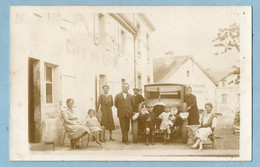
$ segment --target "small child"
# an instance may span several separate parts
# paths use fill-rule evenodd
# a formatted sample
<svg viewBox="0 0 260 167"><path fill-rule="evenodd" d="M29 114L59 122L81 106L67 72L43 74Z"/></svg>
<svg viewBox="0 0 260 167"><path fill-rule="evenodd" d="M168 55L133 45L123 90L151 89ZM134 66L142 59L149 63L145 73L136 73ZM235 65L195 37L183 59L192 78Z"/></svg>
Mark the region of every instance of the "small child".
<svg viewBox="0 0 260 167"><path fill-rule="evenodd" d="M164 112L160 114L158 118L162 119L161 126L160 124L160 129L164 131L165 135L164 133L164 144L166 144L166 141L170 139L171 129L172 125L173 127L173 121L172 123L173 116L171 112L171 107L169 105L165 105L164 110Z"/></svg>
<svg viewBox="0 0 260 167"><path fill-rule="evenodd" d="M143 123L145 127L146 143L146 145L149 145L149 135L151 135L151 144L154 145L155 131L155 125L156 115L153 111L153 106L150 104L147 105L148 113L145 107L141 112L142 116L141 116L144 122Z"/></svg>
<svg viewBox="0 0 260 167"><path fill-rule="evenodd" d="M97 144L101 145L101 140L103 143L102 138L102 133L103 129L100 124L95 114L95 110L93 109L89 109L88 112L88 116L86 121L86 125L90 130L93 135L95 140L96 140Z"/></svg>

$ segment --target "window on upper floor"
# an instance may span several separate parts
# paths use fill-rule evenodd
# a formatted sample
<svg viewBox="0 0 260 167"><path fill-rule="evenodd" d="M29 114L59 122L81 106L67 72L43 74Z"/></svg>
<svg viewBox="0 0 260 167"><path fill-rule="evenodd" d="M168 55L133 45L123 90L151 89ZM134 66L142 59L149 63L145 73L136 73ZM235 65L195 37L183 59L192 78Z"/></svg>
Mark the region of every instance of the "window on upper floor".
<svg viewBox="0 0 260 167"><path fill-rule="evenodd" d="M228 95L226 94L222 94L222 103L225 104L228 102Z"/></svg>

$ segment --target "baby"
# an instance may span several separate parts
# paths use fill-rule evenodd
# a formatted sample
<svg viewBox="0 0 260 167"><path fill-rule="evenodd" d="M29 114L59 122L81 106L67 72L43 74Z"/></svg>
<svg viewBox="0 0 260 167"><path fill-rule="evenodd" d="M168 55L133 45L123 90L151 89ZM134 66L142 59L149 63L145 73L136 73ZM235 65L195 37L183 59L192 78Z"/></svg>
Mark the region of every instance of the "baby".
<svg viewBox="0 0 260 167"><path fill-rule="evenodd" d="M93 135L94 139L96 140L97 144L101 145L101 141L104 142L102 139L102 133L103 129L100 124L95 114L95 110L93 109L89 109L88 112L88 116L86 121L86 125L90 130Z"/></svg>

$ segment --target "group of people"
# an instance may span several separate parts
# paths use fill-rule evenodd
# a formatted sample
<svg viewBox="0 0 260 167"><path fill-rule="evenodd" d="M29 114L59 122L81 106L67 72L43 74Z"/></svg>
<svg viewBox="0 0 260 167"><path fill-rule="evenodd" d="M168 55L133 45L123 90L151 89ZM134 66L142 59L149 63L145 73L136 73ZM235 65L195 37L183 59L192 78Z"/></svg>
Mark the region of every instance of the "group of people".
<svg viewBox="0 0 260 167"><path fill-rule="evenodd" d="M79 148L78 141L79 139L88 133L91 133L98 144L106 141L105 129L109 131L109 138L111 141L115 141L112 135L112 132L115 128L112 111L112 107L114 104L117 109L117 117L118 115L122 136L122 142L128 145L129 141L128 135L130 126L130 122L133 114L138 112L139 103L145 102L143 96L138 93L140 91L136 88L134 88L134 95L128 94L130 84L124 83L122 87L122 92L117 94L114 102L112 95L109 94L109 85L103 85L103 94L100 95L98 101L96 111L93 109L89 109L86 122L83 124L79 122L73 110L74 100L70 98L66 101L67 105L66 109L61 112L63 117L65 130L68 132L68 136L71 140L71 148ZM143 129L146 136L146 143L148 146L151 139L151 144L154 144L155 131L155 127L158 126L160 130L164 131L164 143L170 139L170 134L178 130L180 127L182 121L176 108L168 105L164 106L164 111L159 114L159 117L153 110L153 104L148 104L145 109L142 109L139 115L139 122ZM205 106L206 110L200 117L199 115L196 98L192 93L192 88L188 86L186 93L185 102L187 105L187 111L189 112L188 123L190 125L200 124L200 128L196 132L196 143L190 148L197 148L202 149L203 142L205 142L216 126L216 117L212 112L212 104L208 103ZM158 120L160 120L158 125Z"/></svg>

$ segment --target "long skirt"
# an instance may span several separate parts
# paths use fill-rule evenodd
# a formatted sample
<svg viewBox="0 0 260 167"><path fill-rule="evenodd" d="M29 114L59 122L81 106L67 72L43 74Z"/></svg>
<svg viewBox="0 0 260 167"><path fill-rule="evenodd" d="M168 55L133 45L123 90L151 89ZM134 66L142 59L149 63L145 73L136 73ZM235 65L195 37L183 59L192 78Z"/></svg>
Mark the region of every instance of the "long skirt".
<svg viewBox="0 0 260 167"><path fill-rule="evenodd" d="M111 107L105 107L101 106L102 116L102 118L101 125L105 127L106 130L114 130L115 128L114 122L113 118L112 109Z"/></svg>

